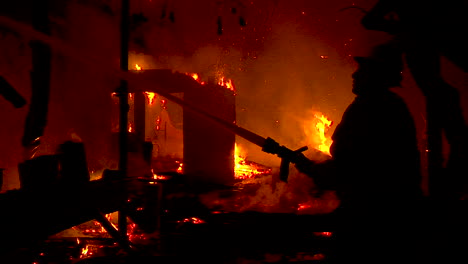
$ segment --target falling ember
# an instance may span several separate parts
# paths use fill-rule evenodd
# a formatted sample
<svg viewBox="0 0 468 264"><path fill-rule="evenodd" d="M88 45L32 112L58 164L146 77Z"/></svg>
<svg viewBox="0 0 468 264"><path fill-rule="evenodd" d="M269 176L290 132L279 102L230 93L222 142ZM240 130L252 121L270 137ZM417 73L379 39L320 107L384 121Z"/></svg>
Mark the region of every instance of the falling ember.
<svg viewBox="0 0 468 264"><path fill-rule="evenodd" d="M318 132L320 143L320 145L316 148L319 150L329 155L330 153L330 148L331 142L327 138L325 134L328 130L331 125L332 125L332 121L328 120L322 113L321 115L315 114L315 118L317 119L316 128Z"/></svg>
<svg viewBox="0 0 468 264"><path fill-rule="evenodd" d="M142 70L142 67L137 64L135 64L135 69L139 71Z"/></svg>
<svg viewBox="0 0 468 264"><path fill-rule="evenodd" d="M153 105L155 96L156 94L153 92L145 92L145 94L148 100L148 104L151 105Z"/></svg>

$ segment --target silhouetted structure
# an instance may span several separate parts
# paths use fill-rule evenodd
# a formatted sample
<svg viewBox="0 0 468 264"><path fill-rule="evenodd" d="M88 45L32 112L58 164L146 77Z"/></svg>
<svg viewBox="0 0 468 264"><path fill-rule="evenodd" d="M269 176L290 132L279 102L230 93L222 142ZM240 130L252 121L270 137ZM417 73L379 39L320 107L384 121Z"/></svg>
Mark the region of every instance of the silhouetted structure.
<svg viewBox="0 0 468 264"><path fill-rule="evenodd" d="M468 20L466 15L467 7L467 1L450 0L442 2L432 2L417 0L410 1L394 0L381 0L362 18L362 24L366 29L382 31L395 35L394 41L404 50L407 65L418 86L426 97L427 107L428 162L429 184L429 191L431 196L441 198L457 198L463 190L461 186L466 185L466 180L460 170L466 171L464 163L468 160L467 150L468 144L468 131L461 107L458 90L443 79L440 70L440 57L444 56L454 64L466 72L468 71L468 53L466 49L468 43L464 37ZM442 150L442 133L445 133L447 141L450 146L450 153L447 165L448 173L444 173Z"/></svg>

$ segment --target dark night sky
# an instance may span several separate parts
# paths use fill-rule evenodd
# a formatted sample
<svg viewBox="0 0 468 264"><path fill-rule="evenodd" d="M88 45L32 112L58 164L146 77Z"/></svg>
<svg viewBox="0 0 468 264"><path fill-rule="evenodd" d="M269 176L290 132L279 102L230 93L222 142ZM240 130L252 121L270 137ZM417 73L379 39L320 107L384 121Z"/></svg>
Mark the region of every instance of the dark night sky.
<svg viewBox="0 0 468 264"><path fill-rule="evenodd" d="M376 0L331 0L327 1L289 0L214 1L210 0L131 0L133 14L143 14L149 21L141 23L134 19L130 49L130 67L136 63L146 68L167 68L183 72L210 73L221 70L226 77L233 79L237 89L237 106L238 124L262 135L271 137L295 149L305 142L302 123L310 118L311 110L320 111L337 123L352 97L350 76L355 66L351 56L365 55L371 46L389 39L387 34L364 30L359 22L363 13L357 9L339 10L354 5L368 10ZM72 130L79 134L87 145L88 157L105 166L105 148L100 143L108 136L110 108L109 95L118 85L118 80L99 73L94 66L74 61L69 55L54 52L50 109L42 153L52 153L58 144L67 138ZM119 53L119 1L113 0L55 0L51 6L52 35L75 48L79 55L97 57L110 67L118 67ZM16 166L21 160L21 148L20 141L27 108L15 109L3 99L0 99L0 167L8 168L4 189L18 188ZM29 71L30 67L30 50L27 44L28 36L16 35L14 30L3 30L0 24L0 74L13 84L27 99L30 95ZM409 75L405 72L404 88L398 91L408 103L418 126L420 139L424 134L424 100ZM28 23L31 11L29 1L1 2L0 14ZM462 90L462 101L467 103L466 86L466 74L445 62L443 69L449 81ZM273 165L279 161L263 153L255 146L245 143L252 160ZM218 36L216 22L219 15L223 20L223 34ZM247 25L242 28L239 24L239 16L244 17ZM172 10L174 14L174 23L167 17ZM167 16L162 18L163 7L166 6ZM233 14L233 6L237 12Z"/></svg>

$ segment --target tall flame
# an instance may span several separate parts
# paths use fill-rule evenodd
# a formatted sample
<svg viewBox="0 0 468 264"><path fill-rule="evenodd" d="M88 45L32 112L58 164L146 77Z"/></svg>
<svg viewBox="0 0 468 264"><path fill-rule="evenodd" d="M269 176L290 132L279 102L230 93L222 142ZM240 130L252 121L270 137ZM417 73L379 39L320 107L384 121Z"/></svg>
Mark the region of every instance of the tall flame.
<svg viewBox="0 0 468 264"><path fill-rule="evenodd" d="M317 149L327 154L330 154L330 147L331 143L327 138L325 134L333 122L329 120L322 114L319 116L317 113L315 116L317 119L316 129L317 129L320 142L320 145L318 145Z"/></svg>
<svg viewBox="0 0 468 264"><path fill-rule="evenodd" d="M332 142L331 138L327 133L333 122L330 120L323 114L319 112L313 112L313 118L304 122L304 131L306 135L307 140L306 144L311 146L325 154L330 155L330 146Z"/></svg>
<svg viewBox="0 0 468 264"><path fill-rule="evenodd" d="M156 94L153 92L145 92L145 94L148 100L148 104L151 105L153 105L155 96Z"/></svg>
<svg viewBox="0 0 468 264"><path fill-rule="evenodd" d="M223 76L221 76L218 81L218 85L225 87L230 90L234 91L234 87L233 83L231 79L227 79Z"/></svg>

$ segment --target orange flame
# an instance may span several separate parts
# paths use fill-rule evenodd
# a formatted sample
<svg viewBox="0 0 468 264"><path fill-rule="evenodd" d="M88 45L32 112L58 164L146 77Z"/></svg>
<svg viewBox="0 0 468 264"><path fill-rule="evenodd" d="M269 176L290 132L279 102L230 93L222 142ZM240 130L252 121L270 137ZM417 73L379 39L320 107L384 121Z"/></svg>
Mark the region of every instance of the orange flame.
<svg viewBox="0 0 468 264"><path fill-rule="evenodd" d="M327 138L325 134L333 122L329 120L322 114L319 116L317 113L315 116L318 120L316 125L316 129L317 129L320 142L320 145L316 148L319 150L327 154L330 154L330 148L331 142Z"/></svg>
<svg viewBox="0 0 468 264"><path fill-rule="evenodd" d="M153 92L145 92L145 94L148 100L148 104L151 105L153 105L155 96L156 94Z"/></svg>
<svg viewBox="0 0 468 264"><path fill-rule="evenodd" d="M139 71L142 70L142 67L137 64L135 64L135 69Z"/></svg>
<svg viewBox="0 0 468 264"><path fill-rule="evenodd" d="M332 142L331 138L327 133L333 122L330 120L323 114L319 112L314 112L312 120L305 121L303 128L304 128L304 132L307 138L306 144L312 146L316 149L327 155L330 155L330 146Z"/></svg>
<svg viewBox="0 0 468 264"><path fill-rule="evenodd" d="M80 258L84 258L88 257L89 249L87 244L83 249L82 247Z"/></svg>
<svg viewBox="0 0 468 264"><path fill-rule="evenodd" d="M223 76L221 76L218 81L218 85L225 87L230 90L233 91L234 91L234 86L232 80L228 79L227 79Z"/></svg>
<svg viewBox="0 0 468 264"><path fill-rule="evenodd" d="M133 125L134 124L130 123L128 125L128 132L131 132L129 133L133 132Z"/></svg>
<svg viewBox="0 0 468 264"><path fill-rule="evenodd" d="M268 173L268 171L262 170L254 165L250 164L246 161L246 155L244 150L240 148L237 144L235 144L234 157L234 177L241 180L256 177L254 176L261 175L267 173Z"/></svg>

